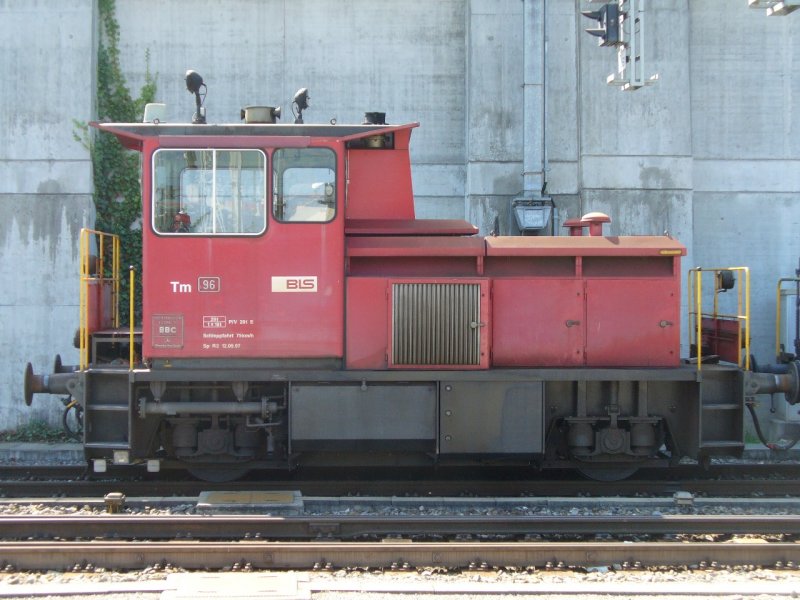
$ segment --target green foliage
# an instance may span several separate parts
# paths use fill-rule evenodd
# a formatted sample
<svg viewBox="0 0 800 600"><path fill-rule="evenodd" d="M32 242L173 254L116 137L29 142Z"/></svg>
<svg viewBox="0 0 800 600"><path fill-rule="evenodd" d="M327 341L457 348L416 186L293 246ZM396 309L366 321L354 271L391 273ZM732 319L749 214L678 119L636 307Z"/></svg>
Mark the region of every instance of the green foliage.
<svg viewBox="0 0 800 600"><path fill-rule="evenodd" d="M141 315L141 256L142 246L141 199L139 153L125 149L113 135L101 131L91 137L85 124L76 123L76 139L88 148L92 157L95 192L96 221L95 229L107 233L113 233L120 237L121 256L120 261L122 279L120 295L120 315L127 315L130 296L127 268L132 265L136 270L135 310L138 321ZM155 80L149 70L149 52L145 53L146 67L145 82L136 99L132 97L121 69L119 50L119 25L115 17L115 0L98 0L100 35L97 60L97 89L96 93L98 120L114 122L141 122L145 105L153 101L156 89Z"/></svg>
<svg viewBox="0 0 800 600"><path fill-rule="evenodd" d="M15 430L4 431L0 432L0 441L7 442L46 442L51 443L73 441L68 437L63 429L52 427L42 420L33 420Z"/></svg>

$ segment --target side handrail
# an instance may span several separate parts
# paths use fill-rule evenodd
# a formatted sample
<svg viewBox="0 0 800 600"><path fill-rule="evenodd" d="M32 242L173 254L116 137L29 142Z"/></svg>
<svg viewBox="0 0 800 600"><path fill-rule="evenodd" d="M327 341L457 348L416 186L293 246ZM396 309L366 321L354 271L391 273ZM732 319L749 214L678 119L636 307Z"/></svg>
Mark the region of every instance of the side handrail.
<svg viewBox="0 0 800 600"><path fill-rule="evenodd" d="M690 345L695 344L697 355L697 371L702 370L702 317L734 319L739 323L739 339L741 340L743 331L745 355L742 359L742 343L737 344L737 364L750 371L750 276L748 267L699 268L689 269L687 290L688 294L689 338ZM723 290L715 286L713 301L713 311L704 313L702 297L702 273L713 273L716 282L718 275L723 272L740 272L744 279L744 286L738 286L737 295L737 314L724 314L719 312L719 295Z"/></svg>
<svg viewBox="0 0 800 600"><path fill-rule="evenodd" d="M119 328L119 305L120 277L119 268L120 246L119 236L90 229L82 228L80 235L80 263L79 338L80 370L84 370L88 367L89 351L89 287L93 282L103 286L107 283L111 283L111 317L114 328ZM97 253L92 255L91 246L92 236L96 236L97 244ZM106 256L107 239L111 242L111 258ZM91 257L95 257L94 266ZM109 269L111 276L106 276Z"/></svg>

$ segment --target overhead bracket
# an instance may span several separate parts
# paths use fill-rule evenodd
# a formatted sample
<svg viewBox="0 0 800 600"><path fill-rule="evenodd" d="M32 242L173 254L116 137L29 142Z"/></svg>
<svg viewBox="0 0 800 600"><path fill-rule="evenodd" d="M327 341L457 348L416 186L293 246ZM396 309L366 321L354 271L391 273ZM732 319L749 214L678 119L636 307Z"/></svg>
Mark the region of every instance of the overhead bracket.
<svg viewBox="0 0 800 600"><path fill-rule="evenodd" d="M800 8L800 1L796 0L748 0L748 4L749 8L762 9L766 9L766 16L785 16Z"/></svg>

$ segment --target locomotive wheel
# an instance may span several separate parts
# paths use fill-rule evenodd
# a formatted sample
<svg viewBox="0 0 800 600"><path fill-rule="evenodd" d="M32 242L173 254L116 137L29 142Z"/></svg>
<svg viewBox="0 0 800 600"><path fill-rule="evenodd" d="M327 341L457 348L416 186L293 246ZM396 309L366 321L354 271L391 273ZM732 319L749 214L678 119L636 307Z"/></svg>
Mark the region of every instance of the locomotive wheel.
<svg viewBox="0 0 800 600"><path fill-rule="evenodd" d="M628 478L638 471L638 466L633 466L625 464L617 465L587 465L578 467L578 471L585 477L592 480L607 482L620 481Z"/></svg>
<svg viewBox="0 0 800 600"><path fill-rule="evenodd" d="M241 466L207 465L202 466L193 466L188 468L188 472L194 477L200 480L212 483L223 483L237 480L245 476L251 469Z"/></svg>

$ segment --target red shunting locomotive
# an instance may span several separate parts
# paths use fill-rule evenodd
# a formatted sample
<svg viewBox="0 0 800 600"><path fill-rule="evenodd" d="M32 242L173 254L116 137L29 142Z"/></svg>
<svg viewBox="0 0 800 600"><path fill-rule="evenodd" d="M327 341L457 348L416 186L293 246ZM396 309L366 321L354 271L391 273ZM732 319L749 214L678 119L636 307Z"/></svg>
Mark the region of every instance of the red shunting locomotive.
<svg viewBox="0 0 800 600"><path fill-rule="evenodd" d="M96 472L110 464L144 464L152 471L178 466L206 479L233 479L252 469L288 469L301 465L433 465L495 464L577 468L596 478L625 477L637 469L743 451L745 409L753 394L783 392L791 404L798 401L798 363L791 359L773 374L752 373L738 364L690 364L680 359L681 244L667 236L603 236L607 216L596 212L566 223L570 235L526 237L479 236L475 227L463 220L416 220L408 148L415 124L387 125L381 113L368 113L364 125L304 124L300 104L295 124L276 124L277 108L247 107L242 124L208 125L199 98L194 123L93 123L142 155L143 231L143 315L141 328L120 327L116 301L120 277L113 237L86 231L82 240L80 366L57 366L48 377L26 371L24 396L29 405L34 393L70 394L83 409L85 451ZM721 319L710 317L698 329L704 348Z"/></svg>

